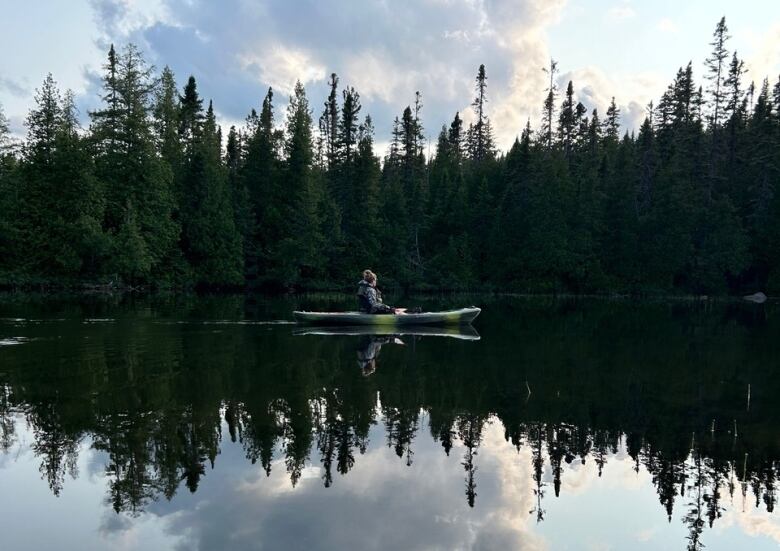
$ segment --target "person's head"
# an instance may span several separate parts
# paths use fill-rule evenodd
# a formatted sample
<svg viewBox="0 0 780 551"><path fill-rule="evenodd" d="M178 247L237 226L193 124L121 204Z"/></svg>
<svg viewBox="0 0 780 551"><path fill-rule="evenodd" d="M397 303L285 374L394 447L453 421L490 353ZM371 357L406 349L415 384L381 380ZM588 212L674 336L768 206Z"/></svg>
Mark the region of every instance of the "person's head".
<svg viewBox="0 0 780 551"><path fill-rule="evenodd" d="M363 271L363 279L368 283L373 286L375 286L377 281L377 276L369 269L367 269Z"/></svg>

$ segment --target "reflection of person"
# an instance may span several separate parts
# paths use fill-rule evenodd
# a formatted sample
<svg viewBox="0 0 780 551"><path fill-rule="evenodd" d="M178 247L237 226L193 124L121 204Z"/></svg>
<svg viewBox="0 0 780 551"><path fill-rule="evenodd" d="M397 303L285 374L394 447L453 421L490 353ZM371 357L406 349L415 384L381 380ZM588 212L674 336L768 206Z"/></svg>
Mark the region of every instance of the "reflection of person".
<svg viewBox="0 0 780 551"><path fill-rule="evenodd" d="M402 313L404 309L395 309L383 303L381 292L376 288L377 282L377 276L369 268L363 271L363 278L358 285L358 295L359 310L364 313L375 314L387 314Z"/></svg>
<svg viewBox="0 0 780 551"><path fill-rule="evenodd" d="M372 335L362 338L357 352L358 364L361 369L364 376L371 375L376 369L376 361L383 345L391 343L402 344L404 342L394 336L381 337Z"/></svg>
<svg viewBox="0 0 780 551"><path fill-rule="evenodd" d="M371 336L367 336L361 339L359 348L357 352L358 364L361 369L364 376L372 374L376 369L376 360L381 350L382 345L391 341L387 338Z"/></svg>

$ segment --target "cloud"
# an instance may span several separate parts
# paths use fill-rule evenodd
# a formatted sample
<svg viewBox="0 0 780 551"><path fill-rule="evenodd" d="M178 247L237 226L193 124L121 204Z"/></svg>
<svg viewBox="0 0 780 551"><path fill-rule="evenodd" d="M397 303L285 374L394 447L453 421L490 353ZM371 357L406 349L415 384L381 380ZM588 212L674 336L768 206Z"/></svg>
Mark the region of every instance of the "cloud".
<svg viewBox="0 0 780 551"><path fill-rule="evenodd" d="M543 536L534 532L534 518L528 514L534 503L531 454L526 448L519 453L504 440L504 427L498 422L486 425L478 456L477 505L472 509L467 506L463 487L462 444L456 443L448 458L437 443L421 434L413 446L420 462L408 467L384 445L386 435L381 424L372 429L369 450L357 458L353 469L345 477L335 473L332 487L324 488L321 480L322 470L316 458L296 487L292 488L282 459L277 459L268 479L262 470L247 463L239 446L222 446L218 468L210 472L193 498L155 503L150 511L163 522L167 533L181 539L181 548L194 549L220 548L229 534L230 549L387 549L402 548L412 550L450 549L455 551L505 549L540 551L548 548ZM117 532L127 532L129 527L116 525Z"/></svg>
<svg viewBox="0 0 780 551"><path fill-rule="evenodd" d="M625 1L610 8L607 12L607 18L610 20L615 22L622 21L635 17L636 13L630 3Z"/></svg>
<svg viewBox="0 0 780 551"><path fill-rule="evenodd" d="M128 0L91 0L100 27L104 30L103 47L109 42L132 41L141 45L155 65L169 64L182 82L190 73L196 76L202 94L215 99L215 108L225 121L242 120L252 107L257 108L268 85L283 93L274 97L279 114L296 79L304 82L316 116L328 92L325 78L332 72L339 74L341 86L355 86L363 100L363 113L370 113L376 124L378 144L388 138L393 118L414 100L415 90L423 93L423 123L432 141L442 124L449 124L456 111L470 111L474 79L480 62L487 66L489 83L488 114L501 123L494 123L500 146L506 147L542 102L543 76L539 68L548 62L545 29L559 18L566 0L516 2L508 0L443 0L356 3L340 0L328 5L310 0L293 5L281 0L269 0L260 4L234 0L217 3L194 3L187 0L148 0L142 4Z"/></svg>
<svg viewBox="0 0 780 551"><path fill-rule="evenodd" d="M565 0L533 0L523 4L523 10L514 10L510 2L502 2L490 19L498 35L502 37L498 41L503 47L502 56L510 61L506 86L499 86L492 107L489 106L489 114L493 119L499 146L506 148L520 132L529 118L536 124L539 120L541 112L540 108L543 102L546 77L541 68L549 64L550 54L545 35L546 29L559 20L566 4Z"/></svg>
<svg viewBox="0 0 780 551"><path fill-rule="evenodd" d="M0 91L5 91L14 96L21 98L28 96L30 93L30 88L13 79L8 77L0 76Z"/></svg>
<svg viewBox="0 0 780 551"><path fill-rule="evenodd" d="M239 56L243 70L247 71L251 74L260 82L288 94L292 93L296 81L300 80L304 85L311 82L324 81L326 76L326 70L325 66L313 61L311 56L307 52L293 48L278 45L271 48L270 54L259 55L255 52L247 52Z"/></svg>
<svg viewBox="0 0 780 551"><path fill-rule="evenodd" d="M672 20L668 18L663 18L657 22L657 29L662 32L667 33L676 33L680 31L676 23Z"/></svg>
<svg viewBox="0 0 780 551"><path fill-rule="evenodd" d="M748 77L758 85L762 82L764 78L769 78L770 88L775 83L780 76L780 22L776 23L764 34L750 33L752 40L752 53L746 60L746 66L748 70Z"/></svg>
<svg viewBox="0 0 780 551"><path fill-rule="evenodd" d="M137 43L155 66L171 65L181 87L189 75L195 75L202 96L212 100L223 125L243 121L250 109L259 107L269 85L275 89L276 122L281 122L287 97L296 79L305 83L316 120L328 93L327 76L336 71L341 87L354 86L361 95L364 114L371 114L375 124L377 149L389 139L393 119L414 100L415 90L423 95L422 120L428 137L433 143L441 126L449 124L457 110L467 123L473 119L471 105L477 68L484 62L488 78L488 110L499 147L506 149L530 119L534 128L539 128L546 84L541 68L548 65L551 56L561 61L561 68L572 73L579 97L602 113L613 94L621 107L625 129L635 130L644 116L644 106L664 91L656 76L642 73L618 74L610 70L609 60L597 60L603 65L566 67L567 48L576 46L563 41L550 46L550 35L565 13L568 19L579 8L564 0L429 0L367 1L335 0L329 3L307 0L292 3L284 0L198 2L191 0L89 0L95 27L88 32L100 51L79 74L78 105L84 115L99 103L100 65L109 44ZM745 61L757 81L777 70L779 31L776 27L756 40L756 53ZM635 4L629 0L612 0L602 19L639 24ZM8 92L8 115L22 115L26 103ZM676 23L665 17L656 24L661 32L678 32ZM10 87L0 83L0 93Z"/></svg>
<svg viewBox="0 0 780 551"><path fill-rule="evenodd" d="M561 74L558 83L563 91L570 79L574 85L576 100L582 102L590 111L597 109L602 120L614 95L621 115L621 133L636 131L646 116L646 106L664 91L665 82L662 76L652 73L643 73L609 75L597 66L588 66Z"/></svg>

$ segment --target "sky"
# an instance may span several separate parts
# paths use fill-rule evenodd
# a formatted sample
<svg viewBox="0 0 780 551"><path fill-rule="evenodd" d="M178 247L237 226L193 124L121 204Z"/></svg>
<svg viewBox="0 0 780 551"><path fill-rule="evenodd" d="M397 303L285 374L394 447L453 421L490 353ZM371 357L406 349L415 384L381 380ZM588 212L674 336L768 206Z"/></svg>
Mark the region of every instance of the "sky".
<svg viewBox="0 0 780 551"><path fill-rule="evenodd" d="M362 114L372 114L380 150L388 141L393 118L414 100L415 90L422 92L425 133L433 144L443 123L448 125L457 111L469 122L475 75L480 64L485 64L488 78L488 109L500 148L506 150L530 118L532 128L538 128L547 79L542 69L554 57L559 67L558 83L562 90L571 79L578 100L603 114L613 95L621 110L623 130L637 130L650 100L657 101L680 67L691 61L700 84L716 23L725 15L731 38L727 46L745 60L749 78L759 84L767 76L773 85L780 75L780 4L775 0L673 0L360 0L220 0L4 0L2 9L3 31L0 36L0 102L16 136L25 135L23 123L39 85L50 71L62 88L74 90L85 125L88 111L99 105L101 67L109 45L137 44L155 67L171 66L181 86L190 74L196 77L201 95L212 100L222 125L240 125L251 108L258 108L269 85L275 90L277 124L282 121L285 103L297 79L304 84L317 120L328 92L327 79L332 72L338 73L341 86L352 86L361 94Z"/></svg>

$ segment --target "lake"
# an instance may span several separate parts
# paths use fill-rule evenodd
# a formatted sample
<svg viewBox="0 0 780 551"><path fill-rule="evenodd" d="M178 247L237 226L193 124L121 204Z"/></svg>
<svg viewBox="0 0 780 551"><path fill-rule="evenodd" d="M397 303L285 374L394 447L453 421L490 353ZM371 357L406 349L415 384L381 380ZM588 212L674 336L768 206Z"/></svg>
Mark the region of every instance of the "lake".
<svg viewBox="0 0 780 551"><path fill-rule="evenodd" d="M777 549L780 544L780 515L775 511L780 460L780 305L719 301L455 297L405 301L426 308L475 304L484 310L471 329L392 335L347 334L328 330L306 330L289 323L292 308L335 309L353 305L353 297L311 296L288 299L253 297L80 297L0 296L0 548L5 549L282 549L531 550L554 549Z"/></svg>

